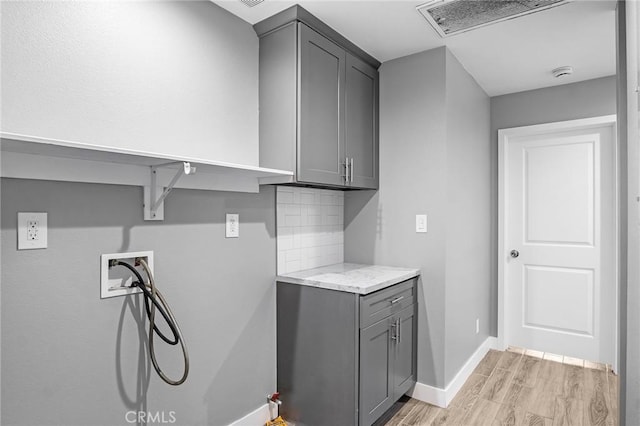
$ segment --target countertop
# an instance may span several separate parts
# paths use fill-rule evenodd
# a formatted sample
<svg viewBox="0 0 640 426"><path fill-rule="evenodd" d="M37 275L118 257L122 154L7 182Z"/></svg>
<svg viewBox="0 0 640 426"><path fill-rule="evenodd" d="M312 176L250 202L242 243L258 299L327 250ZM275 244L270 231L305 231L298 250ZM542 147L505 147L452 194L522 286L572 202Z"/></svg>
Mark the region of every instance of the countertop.
<svg viewBox="0 0 640 426"><path fill-rule="evenodd" d="M280 282L303 285L360 294L367 294L401 282L420 275L420 269L344 263L279 275L275 279Z"/></svg>

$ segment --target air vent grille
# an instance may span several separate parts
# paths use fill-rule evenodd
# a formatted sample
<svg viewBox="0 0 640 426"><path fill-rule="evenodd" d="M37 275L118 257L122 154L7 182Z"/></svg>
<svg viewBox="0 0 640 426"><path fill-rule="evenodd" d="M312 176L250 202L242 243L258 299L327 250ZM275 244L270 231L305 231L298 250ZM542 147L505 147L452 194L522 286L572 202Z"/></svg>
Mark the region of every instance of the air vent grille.
<svg viewBox="0 0 640 426"><path fill-rule="evenodd" d="M483 0L437 0L418 6L418 10L436 30L442 38L477 28L540 11L567 3L568 0L521 0L517 1L505 0L495 0L491 1Z"/></svg>
<svg viewBox="0 0 640 426"><path fill-rule="evenodd" d="M256 6L264 1L265 0L240 0L242 3L249 7L253 7Z"/></svg>

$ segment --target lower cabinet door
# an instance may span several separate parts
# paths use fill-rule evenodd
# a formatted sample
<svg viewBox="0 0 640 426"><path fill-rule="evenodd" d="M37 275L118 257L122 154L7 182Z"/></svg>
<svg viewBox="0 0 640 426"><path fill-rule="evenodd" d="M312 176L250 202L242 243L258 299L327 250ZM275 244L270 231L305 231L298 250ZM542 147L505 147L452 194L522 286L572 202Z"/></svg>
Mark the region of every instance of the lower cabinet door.
<svg viewBox="0 0 640 426"><path fill-rule="evenodd" d="M395 346L395 333L396 317L395 316L380 321L360 331L360 379L359 422L360 426L370 425L382 415L394 402L392 368Z"/></svg>
<svg viewBox="0 0 640 426"><path fill-rule="evenodd" d="M407 392L416 381L416 339L416 323L415 306L413 305L397 314L394 318L398 318L399 330L395 340L393 370L394 401Z"/></svg>

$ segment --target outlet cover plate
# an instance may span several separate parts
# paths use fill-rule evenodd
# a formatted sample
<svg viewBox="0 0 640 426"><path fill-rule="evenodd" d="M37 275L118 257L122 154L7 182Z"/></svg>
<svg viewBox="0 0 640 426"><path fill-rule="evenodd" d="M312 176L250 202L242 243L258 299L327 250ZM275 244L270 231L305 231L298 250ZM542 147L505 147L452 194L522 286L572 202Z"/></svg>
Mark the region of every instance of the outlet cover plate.
<svg viewBox="0 0 640 426"><path fill-rule="evenodd" d="M18 250L44 249L48 247L48 241L47 212L19 212L17 219L18 224L17 228L18 236Z"/></svg>
<svg viewBox="0 0 640 426"><path fill-rule="evenodd" d="M226 238L239 238L239 214L226 214L226 225L225 234Z"/></svg>
<svg viewBox="0 0 640 426"><path fill-rule="evenodd" d="M427 215L425 214L418 214L420 215L416 215L416 232L419 233L426 233L427 231Z"/></svg>
<svg viewBox="0 0 640 426"><path fill-rule="evenodd" d="M139 293L143 292L137 287L130 287L133 281L134 277L131 272L127 268L122 266L109 268L109 261L115 259L121 260L133 265L135 258L141 257L146 258L152 274L154 273L153 256L153 251L142 251L138 252L134 252L107 254L101 255L101 276L100 295L102 299ZM142 267L136 267L144 279L148 279L147 278Z"/></svg>

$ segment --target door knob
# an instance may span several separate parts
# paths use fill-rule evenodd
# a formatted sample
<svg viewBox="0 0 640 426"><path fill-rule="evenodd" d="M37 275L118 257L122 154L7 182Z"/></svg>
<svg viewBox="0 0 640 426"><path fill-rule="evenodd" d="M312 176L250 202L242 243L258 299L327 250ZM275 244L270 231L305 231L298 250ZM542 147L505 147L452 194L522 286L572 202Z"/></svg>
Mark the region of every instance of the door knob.
<svg viewBox="0 0 640 426"><path fill-rule="evenodd" d="M512 258L516 258L519 257L519 251L518 251L514 249L515 250L511 250L510 255Z"/></svg>

